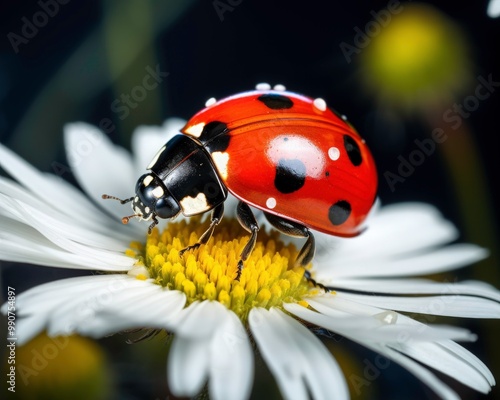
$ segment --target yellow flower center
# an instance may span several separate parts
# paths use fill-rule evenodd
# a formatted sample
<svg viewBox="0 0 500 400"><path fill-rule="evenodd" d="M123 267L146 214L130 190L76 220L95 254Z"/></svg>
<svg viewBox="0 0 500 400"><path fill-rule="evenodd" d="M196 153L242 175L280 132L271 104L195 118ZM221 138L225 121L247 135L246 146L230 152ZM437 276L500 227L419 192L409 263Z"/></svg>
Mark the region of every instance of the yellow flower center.
<svg viewBox="0 0 500 400"><path fill-rule="evenodd" d="M304 277L304 268L292 266L298 252L293 244L285 245L279 238L279 233L259 231L258 240L252 253L245 262L239 281L236 280L239 256L249 237L235 219L226 218L216 228L214 235L207 244L186 252L182 256L178 253L187 246L195 244L208 226L207 222L201 223L199 218L192 218L188 221L169 223L163 233L156 229L147 237L145 244L133 241L127 254L138 259L136 266L130 273L140 279L153 279L154 283L170 289L185 292L188 305L195 301L210 300L218 301L237 314L244 321L251 308L280 306L284 302L302 302L302 297L310 290L311 286Z"/></svg>

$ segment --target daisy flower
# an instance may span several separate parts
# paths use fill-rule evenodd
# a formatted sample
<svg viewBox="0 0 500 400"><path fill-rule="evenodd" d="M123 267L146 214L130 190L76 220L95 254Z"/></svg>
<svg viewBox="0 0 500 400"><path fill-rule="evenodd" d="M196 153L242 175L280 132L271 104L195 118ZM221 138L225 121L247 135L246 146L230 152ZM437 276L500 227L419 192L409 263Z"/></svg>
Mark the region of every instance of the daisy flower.
<svg viewBox="0 0 500 400"><path fill-rule="evenodd" d="M482 282L439 282L416 276L446 272L485 259L488 251L471 244L451 244L457 237L457 230L431 206L413 203L382 207L369 219L369 229L357 239L341 239L317 233L317 252L311 269L315 280L334 289L328 293L304 279L304 269L290 266L298 251L292 243L262 223L256 248L246 262L239 281L234 280L238 256L248 237L232 216L227 215L208 244L180 256L178 251L196 242L208 222L195 218L163 222L147 236L147 223L132 222L125 227L120 221L125 209L118 202L102 201L103 192L125 197L130 196L136 180L155 153L178 129L182 121L170 120L161 128L140 128L134 135L132 145L134 156L111 143L98 129L80 122L65 127L65 144L71 168L85 194L52 174L42 174L4 146L0 146L0 165L13 179L0 176L0 259L56 267L101 271L96 275L65 279L37 286L17 296L19 344L24 344L44 330L51 336L77 334L98 338L124 330L142 328L166 330L173 337L168 359L168 381L171 392L177 396L195 396L207 385L211 400L248 399L253 384L254 350L263 356L285 399L348 399L348 383L335 359L314 332L333 332L360 344L405 367L444 399L458 398L457 394L431 371L437 370L480 392L488 394L495 381L490 371L477 357L456 342L476 340L476 336L464 328L426 323L413 318L414 314L471 318L500 318L499 291Z"/></svg>

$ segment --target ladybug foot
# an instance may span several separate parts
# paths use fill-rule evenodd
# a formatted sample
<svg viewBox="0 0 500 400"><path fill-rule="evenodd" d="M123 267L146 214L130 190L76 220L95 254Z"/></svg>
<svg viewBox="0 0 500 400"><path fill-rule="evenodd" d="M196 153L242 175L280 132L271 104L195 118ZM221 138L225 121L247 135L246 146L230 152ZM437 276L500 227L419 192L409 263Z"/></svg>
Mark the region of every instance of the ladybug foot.
<svg viewBox="0 0 500 400"><path fill-rule="evenodd" d="M306 270L304 273L304 276L308 282L312 283L314 287L316 287L322 289L327 293L331 291L331 289L326 286L322 284L317 282L316 280L311 277L311 275L310 271Z"/></svg>
<svg viewBox="0 0 500 400"><path fill-rule="evenodd" d="M196 244L192 245L186 247L179 251L179 256L180 254L181 258L186 251L194 250L200 247L201 243L194 243Z"/></svg>
<svg viewBox="0 0 500 400"><path fill-rule="evenodd" d="M237 269L238 267L237 274L235 280L238 281L240 279L243 267L243 260L240 259L238 262Z"/></svg>

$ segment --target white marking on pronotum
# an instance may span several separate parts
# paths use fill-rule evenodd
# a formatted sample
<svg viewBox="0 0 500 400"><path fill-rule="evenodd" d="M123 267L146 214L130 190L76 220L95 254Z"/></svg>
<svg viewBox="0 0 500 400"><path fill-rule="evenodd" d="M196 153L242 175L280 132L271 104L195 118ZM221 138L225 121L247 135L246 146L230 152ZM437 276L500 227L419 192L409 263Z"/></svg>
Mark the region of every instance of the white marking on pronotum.
<svg viewBox="0 0 500 400"><path fill-rule="evenodd" d="M256 85L256 89L259 90L269 90L271 89L271 85L267 83L260 83Z"/></svg>
<svg viewBox="0 0 500 400"><path fill-rule="evenodd" d="M205 102L205 107L208 107L216 103L216 99L213 97L212 97Z"/></svg>
<svg viewBox="0 0 500 400"><path fill-rule="evenodd" d="M321 98L316 98L313 102L313 106L320 111L324 111L328 108L327 107L325 100Z"/></svg>
<svg viewBox="0 0 500 400"><path fill-rule="evenodd" d="M157 153L153 158L149 165L148 165L147 169L150 169L155 165L163 151L166 149L166 145L164 145Z"/></svg>
<svg viewBox="0 0 500 400"><path fill-rule="evenodd" d="M266 202L266 206L270 209L274 209L276 207L277 203L276 199L272 197L269 197Z"/></svg>
<svg viewBox="0 0 500 400"><path fill-rule="evenodd" d="M184 131L188 134L195 137L199 137L202 134L205 124L206 123L202 122L195 125L190 126Z"/></svg>
<svg viewBox="0 0 500 400"><path fill-rule="evenodd" d="M340 156L340 150L336 147L331 147L330 149L329 147L328 154L329 158L334 161L338 160Z"/></svg>
<svg viewBox="0 0 500 400"><path fill-rule="evenodd" d="M205 194L200 192L196 197L187 196L180 200L180 204L182 208L185 215L196 214L209 209L209 206Z"/></svg>
<svg viewBox="0 0 500 400"><path fill-rule="evenodd" d="M227 165L228 167L229 155L227 152L215 152L211 154L213 160L220 174L223 179L227 179L228 174Z"/></svg>
<svg viewBox="0 0 500 400"><path fill-rule="evenodd" d="M152 194L157 198L161 198L164 194L164 191L162 187L161 186L157 186L154 190L153 188Z"/></svg>
<svg viewBox="0 0 500 400"><path fill-rule="evenodd" d="M277 91L285 91L286 89L286 87L285 86L281 84L276 84L278 85L275 85L273 89Z"/></svg>
<svg viewBox="0 0 500 400"><path fill-rule="evenodd" d="M151 210L150 211L150 207L145 207L145 210L146 214L149 214Z"/></svg>
<svg viewBox="0 0 500 400"><path fill-rule="evenodd" d="M154 179L152 175L148 175L144 178L143 183L143 184L146 188L153 180Z"/></svg>

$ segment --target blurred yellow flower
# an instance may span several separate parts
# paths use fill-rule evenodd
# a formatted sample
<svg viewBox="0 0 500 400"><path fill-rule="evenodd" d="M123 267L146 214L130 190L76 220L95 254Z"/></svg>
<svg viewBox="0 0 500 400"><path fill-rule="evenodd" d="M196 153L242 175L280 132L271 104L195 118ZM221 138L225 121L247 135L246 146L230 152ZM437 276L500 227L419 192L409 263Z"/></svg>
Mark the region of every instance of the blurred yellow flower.
<svg viewBox="0 0 500 400"><path fill-rule="evenodd" d="M446 16L432 6L421 4L401 4L402 11L392 16L390 23L381 29L379 34L373 37L370 43L360 54L360 62L362 66L362 78L367 90L385 104L409 111L425 111L450 100L459 92L465 89L471 81L471 64L468 54L468 44L461 29Z"/></svg>
<svg viewBox="0 0 500 400"><path fill-rule="evenodd" d="M104 354L96 343L91 340L75 335L50 338L45 333L41 333L28 343L17 348L16 357L16 369L17 375L15 391L15 398L26 400L31 399L49 399L53 400L66 399L106 399L110 396L111 381Z"/></svg>

